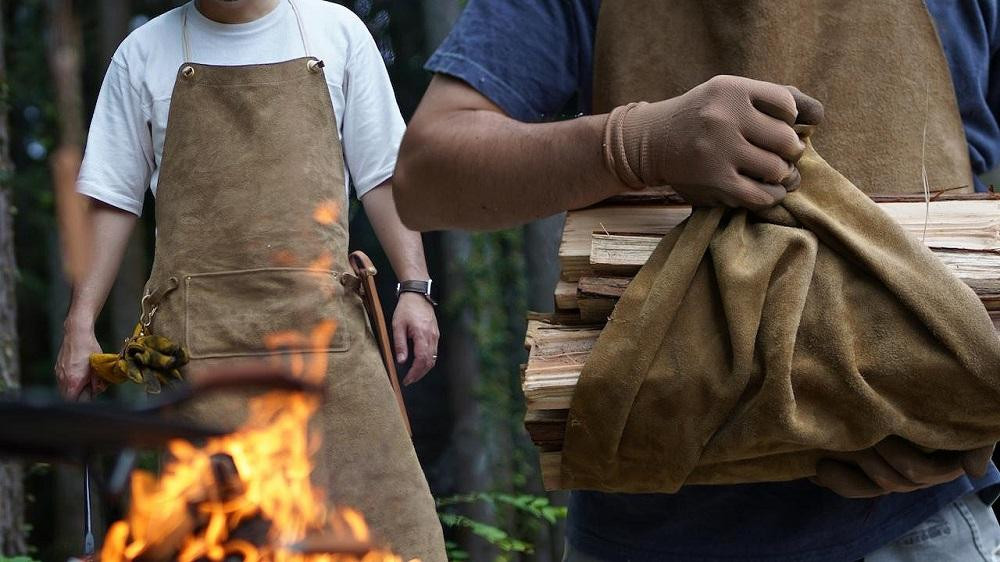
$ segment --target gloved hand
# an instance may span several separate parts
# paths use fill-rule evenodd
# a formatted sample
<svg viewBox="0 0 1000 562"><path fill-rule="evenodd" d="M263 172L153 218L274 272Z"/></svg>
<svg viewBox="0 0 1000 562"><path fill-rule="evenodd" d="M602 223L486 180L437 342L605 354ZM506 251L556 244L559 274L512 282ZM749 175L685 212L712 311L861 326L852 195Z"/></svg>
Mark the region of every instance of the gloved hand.
<svg viewBox="0 0 1000 562"><path fill-rule="evenodd" d="M652 103L638 102L618 107L610 113L605 129L604 147L606 165L621 181L633 189L654 186L669 185L689 202L698 205L722 205L760 209L769 207L781 201L788 191L797 188L800 177L794 165L806 148L791 126L797 123L815 125L822 119L822 104L794 88L735 76L717 76L677 97Z"/></svg>
<svg viewBox="0 0 1000 562"><path fill-rule="evenodd" d="M827 488L844 497L853 498L864 498L875 497L891 493L905 493L952 481L964 473L976 479L987 472L994 448L990 446L966 451L929 452L898 437L890 437L870 448L857 452L830 453L829 458L821 460L817 466L817 475L811 479L813 483Z"/></svg>
<svg viewBox="0 0 1000 562"><path fill-rule="evenodd" d="M128 380L145 385L148 393L159 393L163 385L182 378L179 369L189 361L186 351L179 345L162 336L143 334L141 325L137 325L132 336L127 342L121 354L91 354L90 365L95 375L108 382L116 384Z"/></svg>

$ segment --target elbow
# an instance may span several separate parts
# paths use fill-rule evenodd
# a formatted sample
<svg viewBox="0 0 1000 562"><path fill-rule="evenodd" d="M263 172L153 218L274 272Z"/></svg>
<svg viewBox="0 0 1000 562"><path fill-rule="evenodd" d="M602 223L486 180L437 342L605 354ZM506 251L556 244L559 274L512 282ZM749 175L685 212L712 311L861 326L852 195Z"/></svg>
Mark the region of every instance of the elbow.
<svg viewBox="0 0 1000 562"><path fill-rule="evenodd" d="M398 215L405 226L411 230L420 231L434 230L442 227L436 214L442 207L436 203L433 180L429 177L428 170L433 169L433 150L427 150L426 144L416 138L412 130L408 130L401 145L393 178L393 196Z"/></svg>

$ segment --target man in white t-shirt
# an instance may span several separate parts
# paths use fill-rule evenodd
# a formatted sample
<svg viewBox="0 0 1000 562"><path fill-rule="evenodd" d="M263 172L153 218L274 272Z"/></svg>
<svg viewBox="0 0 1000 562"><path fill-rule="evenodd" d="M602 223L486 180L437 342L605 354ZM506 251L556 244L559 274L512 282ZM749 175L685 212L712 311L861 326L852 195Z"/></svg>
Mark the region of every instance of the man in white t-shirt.
<svg viewBox="0 0 1000 562"><path fill-rule="evenodd" d="M380 53L363 23L346 8L321 0L196 0L152 20L126 38L113 56L97 102L77 190L92 199L93 253L89 268L75 286L56 369L60 390L72 400L98 384L90 379L89 356L99 351L93 325L113 283L148 186L156 197L157 246L153 269L143 302L144 328L187 347L192 367L273 353L266 335L307 328L305 319L316 319L316 326L335 326L335 333L318 345L313 338L291 352L324 353L330 399L320 414L324 441L317 463L332 462L326 482L336 501L358 505L372 521L373 530L406 557L443 560L443 542L431 498L364 319L346 255L348 191L352 184L402 285L393 319L396 359L403 363L412 353L413 363L403 383L417 382L436 360L438 332L420 235L401 224L392 196L391 180L404 127Z"/></svg>

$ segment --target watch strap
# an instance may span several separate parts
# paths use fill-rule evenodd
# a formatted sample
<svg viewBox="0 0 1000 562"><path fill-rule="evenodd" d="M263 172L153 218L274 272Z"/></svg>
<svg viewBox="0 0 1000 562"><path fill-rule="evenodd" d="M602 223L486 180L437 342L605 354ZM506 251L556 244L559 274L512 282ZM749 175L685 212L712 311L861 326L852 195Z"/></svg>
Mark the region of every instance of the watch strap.
<svg viewBox="0 0 1000 562"><path fill-rule="evenodd" d="M432 305L436 306L437 302L432 298L431 294L432 280L420 281L422 280L406 280L400 282L397 286L397 296L405 292L411 292L419 294L425 297Z"/></svg>

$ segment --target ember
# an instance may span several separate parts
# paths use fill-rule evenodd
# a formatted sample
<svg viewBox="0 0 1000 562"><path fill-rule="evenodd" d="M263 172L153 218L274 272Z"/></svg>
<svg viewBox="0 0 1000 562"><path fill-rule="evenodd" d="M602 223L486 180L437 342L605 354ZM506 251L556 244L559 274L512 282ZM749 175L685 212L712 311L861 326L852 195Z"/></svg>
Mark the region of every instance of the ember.
<svg viewBox="0 0 1000 562"><path fill-rule="evenodd" d="M324 492L310 482L310 452L315 451L317 443L311 439L306 424L321 402L319 397L300 392L273 391L250 400L248 420L237 432L209 440L200 448L184 440L174 440L168 445L169 459L159 479L144 470L133 473L131 504L128 515L110 527L100 556L104 562L175 560L179 562L213 561L334 562L379 562L402 561L397 555L374 546L362 514L349 508L326 508ZM292 371L311 380L325 372L325 353L290 356ZM314 342L332 336L333 325L320 325L305 339ZM290 340L289 333L270 339L275 348Z"/></svg>

